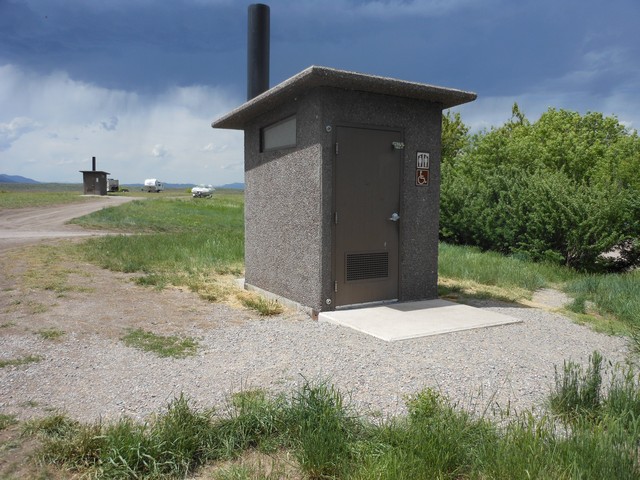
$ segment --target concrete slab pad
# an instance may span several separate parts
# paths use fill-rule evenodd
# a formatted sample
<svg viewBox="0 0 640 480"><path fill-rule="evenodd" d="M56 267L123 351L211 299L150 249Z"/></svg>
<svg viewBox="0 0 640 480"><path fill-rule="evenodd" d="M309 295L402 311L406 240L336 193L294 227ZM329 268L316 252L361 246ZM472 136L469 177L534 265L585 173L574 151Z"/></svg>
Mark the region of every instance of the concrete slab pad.
<svg viewBox="0 0 640 480"><path fill-rule="evenodd" d="M519 323L520 319L481 309L444 300L435 300L388 304L362 308L349 309L320 313L318 320L345 326L387 341L393 341L435 335L464 330Z"/></svg>

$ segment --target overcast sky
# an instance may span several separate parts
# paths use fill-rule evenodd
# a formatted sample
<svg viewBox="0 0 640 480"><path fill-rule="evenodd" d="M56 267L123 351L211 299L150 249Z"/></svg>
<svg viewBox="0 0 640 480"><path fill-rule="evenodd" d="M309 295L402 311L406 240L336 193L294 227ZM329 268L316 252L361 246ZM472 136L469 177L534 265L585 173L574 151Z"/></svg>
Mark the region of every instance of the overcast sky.
<svg viewBox="0 0 640 480"><path fill-rule="evenodd" d="M81 182L80 170L91 169L91 156L97 156L98 170L106 170L123 183L140 183L146 178L158 178L166 182L223 184L243 181L243 133L210 128L211 121L243 103L246 96L246 30L248 5L256 2L233 0L0 0L0 173L25 176L44 182ZM473 91L479 95L474 103L455 109L474 130L500 125L509 118L515 101L532 121L550 107L615 115L627 127L640 129L640 0L274 0L265 2L271 7L271 86L277 84L313 64Z"/></svg>

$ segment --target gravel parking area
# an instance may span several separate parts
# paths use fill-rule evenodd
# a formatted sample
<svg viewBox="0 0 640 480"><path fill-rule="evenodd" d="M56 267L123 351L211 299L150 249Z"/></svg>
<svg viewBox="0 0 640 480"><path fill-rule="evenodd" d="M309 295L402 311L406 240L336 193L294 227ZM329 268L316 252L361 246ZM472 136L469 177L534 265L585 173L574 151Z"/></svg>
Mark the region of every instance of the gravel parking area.
<svg viewBox="0 0 640 480"><path fill-rule="evenodd" d="M130 275L113 273L76 260L62 266L68 287L63 293L30 287L23 277L33 271L31 257L20 248L43 238L88 234L63 223L77 215L123 200L108 198L86 205L3 212L0 221L0 361L38 356L39 361L0 368L0 412L25 419L62 411L79 420L113 419L125 415L141 420L163 408L182 392L202 407L222 406L231 393L253 388L290 392L304 380L329 380L353 399L360 411L392 415L404 413L404 397L427 387L438 389L460 405L480 413L508 407L518 410L541 407L554 383L554 366L562 367L564 359L584 363L595 349L611 362L624 362L627 350L625 339L597 333L547 309L561 305L567 299L550 290L541 291L529 307L478 301L473 305L522 319L520 324L458 332L390 343L336 325L320 323L299 312L289 312L267 320L248 310L205 302L191 292L178 289L159 290L135 285ZM180 335L198 339L198 355L182 359L163 358L125 346L120 339L130 330L140 328L161 335ZM43 339L43 329L63 333L58 339Z"/></svg>
<svg viewBox="0 0 640 480"><path fill-rule="evenodd" d="M171 399L183 392L199 406L223 405L229 394L254 387L289 392L303 380L329 380L351 397L360 410L392 415L404 413L404 396L434 386L460 404L481 413L498 407L521 410L542 405L554 382L554 365L561 366L565 359L586 363L589 355L596 349L612 362L625 361L626 340L597 333L560 315L540 309L490 302L476 302L475 306L523 319L520 324L467 331L389 343L339 326L314 321L302 313L290 312L276 318L264 319L251 312L229 306L206 303L188 291L173 289L160 291L135 285L125 274L114 274L86 264L72 282L87 285L87 275L93 289L56 298L51 292L23 290L17 283L20 266L13 262L13 287L5 279L0 298L0 359L39 355L42 361L0 369L0 411L26 418L60 410L80 420L114 419L124 414L140 420L164 408ZM159 334L184 335L198 339L200 347L196 356L180 359L163 358L125 346L119 339L129 328L143 328ZM47 327L66 332L59 340L44 340L37 332ZM46 310L34 314L28 307L36 302Z"/></svg>

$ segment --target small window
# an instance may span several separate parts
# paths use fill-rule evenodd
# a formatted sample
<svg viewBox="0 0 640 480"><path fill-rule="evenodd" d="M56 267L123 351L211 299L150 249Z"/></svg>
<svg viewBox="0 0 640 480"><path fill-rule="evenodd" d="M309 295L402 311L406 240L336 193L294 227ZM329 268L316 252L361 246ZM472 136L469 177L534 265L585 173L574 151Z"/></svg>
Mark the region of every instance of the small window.
<svg viewBox="0 0 640 480"><path fill-rule="evenodd" d="M293 116L266 127L261 130L261 151L264 151L292 147L296 145L296 117Z"/></svg>

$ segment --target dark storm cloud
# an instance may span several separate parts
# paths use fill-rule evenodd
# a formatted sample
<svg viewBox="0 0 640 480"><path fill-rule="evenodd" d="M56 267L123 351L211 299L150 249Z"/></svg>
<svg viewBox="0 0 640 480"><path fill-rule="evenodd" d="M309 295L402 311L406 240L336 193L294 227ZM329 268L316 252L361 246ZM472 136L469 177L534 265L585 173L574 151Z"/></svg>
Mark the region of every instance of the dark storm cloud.
<svg viewBox="0 0 640 480"><path fill-rule="evenodd" d="M566 78L569 72L583 70L591 52L608 51L612 45L626 44L625 58L639 57L640 37L634 24L640 12L637 0L619 0L605 3L598 0L563 0L513 1L501 0L361 1L331 0L320 2L311 1L273 0L271 4L272 58L272 85L313 64L336 67L479 91L486 95L516 95L553 78ZM74 78L111 88L141 91L157 91L172 85L211 84L237 84L241 92L245 74L246 12L248 1L183 0L166 2L142 0L100 2L40 0L1 0L0 5L0 61L20 64L43 74L61 68ZM629 69L619 64L616 69L607 70L588 87L596 94L607 90L606 75L629 75Z"/></svg>
<svg viewBox="0 0 640 480"><path fill-rule="evenodd" d="M137 180L159 167L167 179L186 181L216 172L225 184L240 180L242 171L228 170L223 166L242 164L242 133L211 130L211 120L245 101L247 7L250 0L0 0L0 170L33 178L45 173L31 165L30 158L49 158L49 180L71 181L91 150L111 159L111 165ZM265 0L271 7L271 86L314 64L475 91L479 99L458 109L474 131L506 122L516 101L531 121L550 107L615 114L627 127L640 127L640 9L639 0L314 0Z"/></svg>
<svg viewBox="0 0 640 480"><path fill-rule="evenodd" d="M238 4L212 4L188 2L107 2L105 6L97 6L92 2L71 2L12 0L1 0L0 8L0 62L17 63L43 73L58 69L66 71L74 78L112 88L129 89L160 89L170 85L227 83L238 68L238 61L229 69L229 52L242 51L244 43L244 7Z"/></svg>

